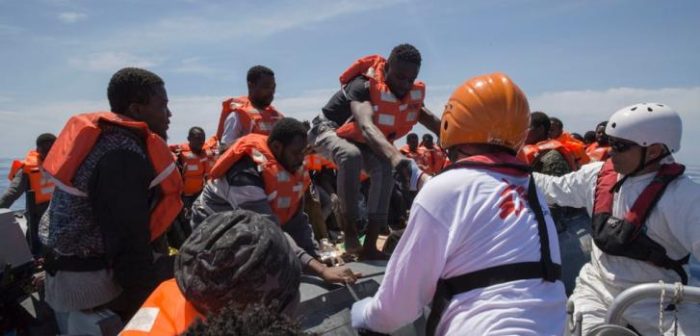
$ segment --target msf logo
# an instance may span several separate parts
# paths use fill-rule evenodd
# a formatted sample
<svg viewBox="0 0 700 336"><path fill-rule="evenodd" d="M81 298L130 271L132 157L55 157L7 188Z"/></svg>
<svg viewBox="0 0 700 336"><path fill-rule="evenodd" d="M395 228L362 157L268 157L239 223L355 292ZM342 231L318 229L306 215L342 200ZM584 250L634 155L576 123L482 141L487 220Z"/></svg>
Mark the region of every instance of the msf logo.
<svg viewBox="0 0 700 336"><path fill-rule="evenodd" d="M499 206L500 210L499 215L502 220L514 213L517 217L527 206L525 203L526 195L526 190L522 186L518 186L512 185L506 180L502 178L502 182L506 183L507 187L501 192Z"/></svg>

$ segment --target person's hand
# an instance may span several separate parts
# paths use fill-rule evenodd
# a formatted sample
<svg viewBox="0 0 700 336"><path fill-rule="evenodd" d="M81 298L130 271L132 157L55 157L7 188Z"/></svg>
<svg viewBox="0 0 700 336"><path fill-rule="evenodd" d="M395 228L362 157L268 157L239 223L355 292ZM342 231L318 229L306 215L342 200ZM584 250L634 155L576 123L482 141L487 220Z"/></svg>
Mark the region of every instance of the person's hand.
<svg viewBox="0 0 700 336"><path fill-rule="evenodd" d="M410 190L413 191L417 190L417 186L421 176L423 172L418 166L416 162L412 159L404 158L395 166L395 172L397 180L405 186Z"/></svg>
<svg viewBox="0 0 700 336"><path fill-rule="evenodd" d="M324 269L320 275L323 280L330 283L343 283L352 284L356 282L358 278L362 276L362 274L353 272L349 267L345 266L337 266L335 267L328 267Z"/></svg>

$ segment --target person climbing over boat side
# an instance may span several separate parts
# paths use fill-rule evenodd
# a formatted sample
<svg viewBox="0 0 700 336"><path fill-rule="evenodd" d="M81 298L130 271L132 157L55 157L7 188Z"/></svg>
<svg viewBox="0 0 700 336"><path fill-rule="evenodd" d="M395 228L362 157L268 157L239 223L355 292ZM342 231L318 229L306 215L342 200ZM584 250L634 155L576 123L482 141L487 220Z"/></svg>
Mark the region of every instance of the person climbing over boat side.
<svg viewBox="0 0 700 336"><path fill-rule="evenodd" d="M249 69L246 76L248 95L233 98L229 98L222 102L222 108L216 133L216 137L221 143L220 152L223 153L227 147L233 144L239 138L250 133L268 135L277 121L284 117L272 104L276 88L275 76L273 71L269 68L261 65L256 65Z"/></svg>
<svg viewBox="0 0 700 336"><path fill-rule="evenodd" d="M318 153L331 160L338 166L337 185L341 208L346 249L351 254L359 255L361 259L387 259L386 255L377 250L376 243L380 228L386 226L388 219L388 209L394 182L392 168L400 164L409 165L409 160L403 157L392 143L410 132L416 123L421 123L433 132L439 132L439 119L424 107L425 83L416 80L421 66L421 55L415 47L409 44L402 44L393 48L388 60L378 55L367 56L359 59L340 75L341 89L333 95L317 117L313 119L308 141ZM363 168L370 177L370 188L368 198L368 225L364 245L360 244L358 233L360 184L357 183Z"/></svg>
<svg viewBox="0 0 700 336"><path fill-rule="evenodd" d="M10 183L4 194L0 198L0 208L10 208L15 201L24 193L28 193L26 200L26 215L28 227L26 234L27 241L33 255L39 256L42 249L41 243L38 237L38 230L39 220L48 207L54 189L54 185L44 173L42 168L43 160L47 155L56 139L56 136L50 133L46 133L39 135L36 139L36 149L30 150L23 161L17 160L13 161L8 176Z"/></svg>
<svg viewBox="0 0 700 336"><path fill-rule="evenodd" d="M591 261L581 269L571 299L574 303L576 312L582 313L584 335L595 326L604 322L607 310L613 299L623 291L638 284L663 282L670 283L679 282L688 283L687 262L689 254L699 257L700 251L700 186L683 173L685 167L675 162L673 155L681 149L682 121L677 112L666 104L644 103L625 107L615 112L608 120L606 131L611 151L609 160L587 164L578 171L559 177L535 174L535 181L550 204L575 207L585 207L591 215L593 242ZM659 301L655 299L641 302L629 307L623 316L624 320L642 335L659 334ZM700 307L696 305L680 305L678 313L678 335L696 335L700 327ZM673 312L667 311L662 328L668 334L673 334Z"/></svg>
<svg viewBox="0 0 700 336"><path fill-rule="evenodd" d="M351 315L353 327L388 334L419 317L427 303L433 302L427 330L427 335L476 335L499 334L534 335L562 335L564 331L566 298L563 284L559 281L560 261L556 230L530 175L527 165L516 158L516 153L526 138L530 115L526 96L509 77L499 72L473 78L456 89L447 103L442 118L440 140L454 164L425 183L414 202L406 230L389 261L382 284L375 295L353 304Z"/></svg>
<svg viewBox="0 0 700 336"><path fill-rule="evenodd" d="M191 223L194 230L208 217L216 213L242 208L264 215L290 235L299 247L313 257L317 256L317 248L308 218L303 211L303 196L310 183L309 175L303 166L306 145L306 130L301 122L291 118L283 118L276 123L269 136L257 134L250 134L238 139L217 161L211 171L211 180L206 184L202 193L193 205ZM357 277L346 267L327 267L311 257L303 263L326 281L333 282L354 281Z"/></svg>

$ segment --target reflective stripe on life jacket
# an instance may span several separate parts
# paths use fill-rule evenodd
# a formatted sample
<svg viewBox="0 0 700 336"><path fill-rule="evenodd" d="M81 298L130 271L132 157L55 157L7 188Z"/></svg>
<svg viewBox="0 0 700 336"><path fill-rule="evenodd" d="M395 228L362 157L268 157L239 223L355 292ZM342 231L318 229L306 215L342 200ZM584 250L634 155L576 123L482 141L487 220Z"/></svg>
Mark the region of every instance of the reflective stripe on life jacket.
<svg viewBox="0 0 700 336"><path fill-rule="evenodd" d="M436 289L432 302L431 312L426 325L426 335L434 335L443 312L448 306L453 296L476 289L518 280L535 279L542 279L548 282L554 282L560 279L562 265L556 264L552 261L547 227L543 211L537 195L534 179L530 175L527 193L527 205L536 218L540 247L541 259L535 262L520 262L495 266L450 278L439 280ZM513 176L523 177L529 175L529 168L520 161L505 153L472 156L461 160L449 166L444 171L455 169L483 169Z"/></svg>
<svg viewBox="0 0 700 336"><path fill-rule="evenodd" d="M214 159L215 155L211 150L203 149L201 154L195 154L190 148L189 144L182 144L177 146L177 154L178 160L182 166L181 174L183 178L183 195L188 196L198 195L203 189L205 180L207 179L212 166L215 161Z"/></svg>
<svg viewBox="0 0 700 336"><path fill-rule="evenodd" d="M578 169L574 156L570 153L563 144L556 140L549 139L533 145L526 145L522 147L518 154L518 158L526 162L531 166L538 162L546 153L552 150L558 151L566 161L569 168L573 171Z"/></svg>
<svg viewBox="0 0 700 336"><path fill-rule="evenodd" d="M171 336L180 335L186 331L198 318L204 318L185 298L178 286L175 279L169 279L160 284L151 294L141 307L126 325L120 334L122 336L133 336L148 335Z"/></svg>
<svg viewBox="0 0 700 336"><path fill-rule="evenodd" d="M24 174L29 178L29 189L34 192L34 200L35 204L39 204L47 202L51 200L52 195L54 188L54 183L52 183L49 177L45 175L41 167L42 163L40 158L40 154L36 151L32 149L27 155L23 161L13 161L8 177L10 180L14 179L17 172L22 168Z"/></svg>
<svg viewBox="0 0 700 336"><path fill-rule="evenodd" d="M58 188L72 195L83 197L88 197L86 192L78 189L72 185L72 180L79 168L98 140L104 123L108 123L134 130L142 136L146 145L147 156L156 174L155 178L150 184L149 188L160 187L159 200L152 208L150 215L150 224L151 240L156 239L165 232L182 209L181 192L183 187L181 177L168 147L161 137L149 130L148 125L143 122L135 121L125 116L109 112L96 112L76 115L70 118L64 127L42 165Z"/></svg>
<svg viewBox="0 0 700 336"><path fill-rule="evenodd" d="M644 224L668 185L675 179L684 173L685 167L675 163L662 165L651 182L640 194L630 209L622 219L612 216L614 193L614 187L618 180L618 175L615 171L611 160L607 160L599 172L595 192L592 221L592 236L596 246L606 253L617 256L623 256L638 260L645 261L662 268L673 270L679 275L683 284L687 284L687 275L682 265L688 261L688 255L680 260L674 260L668 257L665 248L649 238L644 229Z"/></svg>
<svg viewBox="0 0 700 336"><path fill-rule="evenodd" d="M310 178L306 170L302 167L296 172L292 173L287 171L277 160L267 145L267 136L258 134L250 134L240 138L224 153L211 170L211 178L219 178L225 175L230 168L244 156L249 156L258 166L258 170L262 176L269 204L282 226L287 223L299 210L303 196L310 183Z"/></svg>
<svg viewBox="0 0 700 336"><path fill-rule="evenodd" d="M237 113L239 122L241 122L245 134L253 133L258 134L269 135L274 125L278 120L283 118L283 115L270 105L263 110L260 110L253 106L247 96L243 96L235 98L229 98L222 103L222 109L217 130L216 137L220 140L223 134L225 121L231 113Z"/></svg>
<svg viewBox="0 0 700 336"><path fill-rule="evenodd" d="M409 133L418 120L425 96L425 84L417 80L402 100L395 97L384 80L384 68L387 60L378 55L370 55L357 60L341 74L340 79L341 85L345 85L358 76L365 76L369 81L370 100L373 108L373 122L390 142L400 138ZM336 130L338 136L357 142L365 143L365 139L354 121L349 121Z"/></svg>
<svg viewBox="0 0 700 336"><path fill-rule="evenodd" d="M586 148L586 152L591 162L598 161L606 161L609 157L609 153L611 149L609 146L601 146L596 142L593 143Z"/></svg>

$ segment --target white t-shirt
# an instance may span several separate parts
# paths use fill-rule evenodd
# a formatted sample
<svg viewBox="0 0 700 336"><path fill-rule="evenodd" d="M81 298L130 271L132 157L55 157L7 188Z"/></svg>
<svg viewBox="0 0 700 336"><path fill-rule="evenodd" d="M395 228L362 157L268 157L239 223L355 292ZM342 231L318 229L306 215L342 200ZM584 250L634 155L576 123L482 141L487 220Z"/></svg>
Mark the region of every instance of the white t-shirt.
<svg viewBox="0 0 700 336"><path fill-rule="evenodd" d="M240 121L239 123L238 113L233 112L228 115L224 122L224 127L222 135L220 142L224 144L224 145L229 146L235 142L239 138L249 133L251 130L244 130Z"/></svg>
<svg viewBox="0 0 700 336"><path fill-rule="evenodd" d="M375 296L365 307L362 317L369 328L379 332L391 332L415 320L423 312L423 307L431 301L439 278L449 278L499 265L540 260L540 245L535 215L527 206L528 177L515 177L481 169L456 169L441 174L429 181L419 193L413 204L407 228L389 262L383 282ZM552 283L537 279L514 281L477 289L456 295L445 310L436 332L440 335L476 335L497 334L520 335L560 335L564 333L566 297L563 284L559 281ZM561 263L556 230L548 210L544 207L552 259L557 265ZM544 199L540 196L540 203L544 205Z"/></svg>

